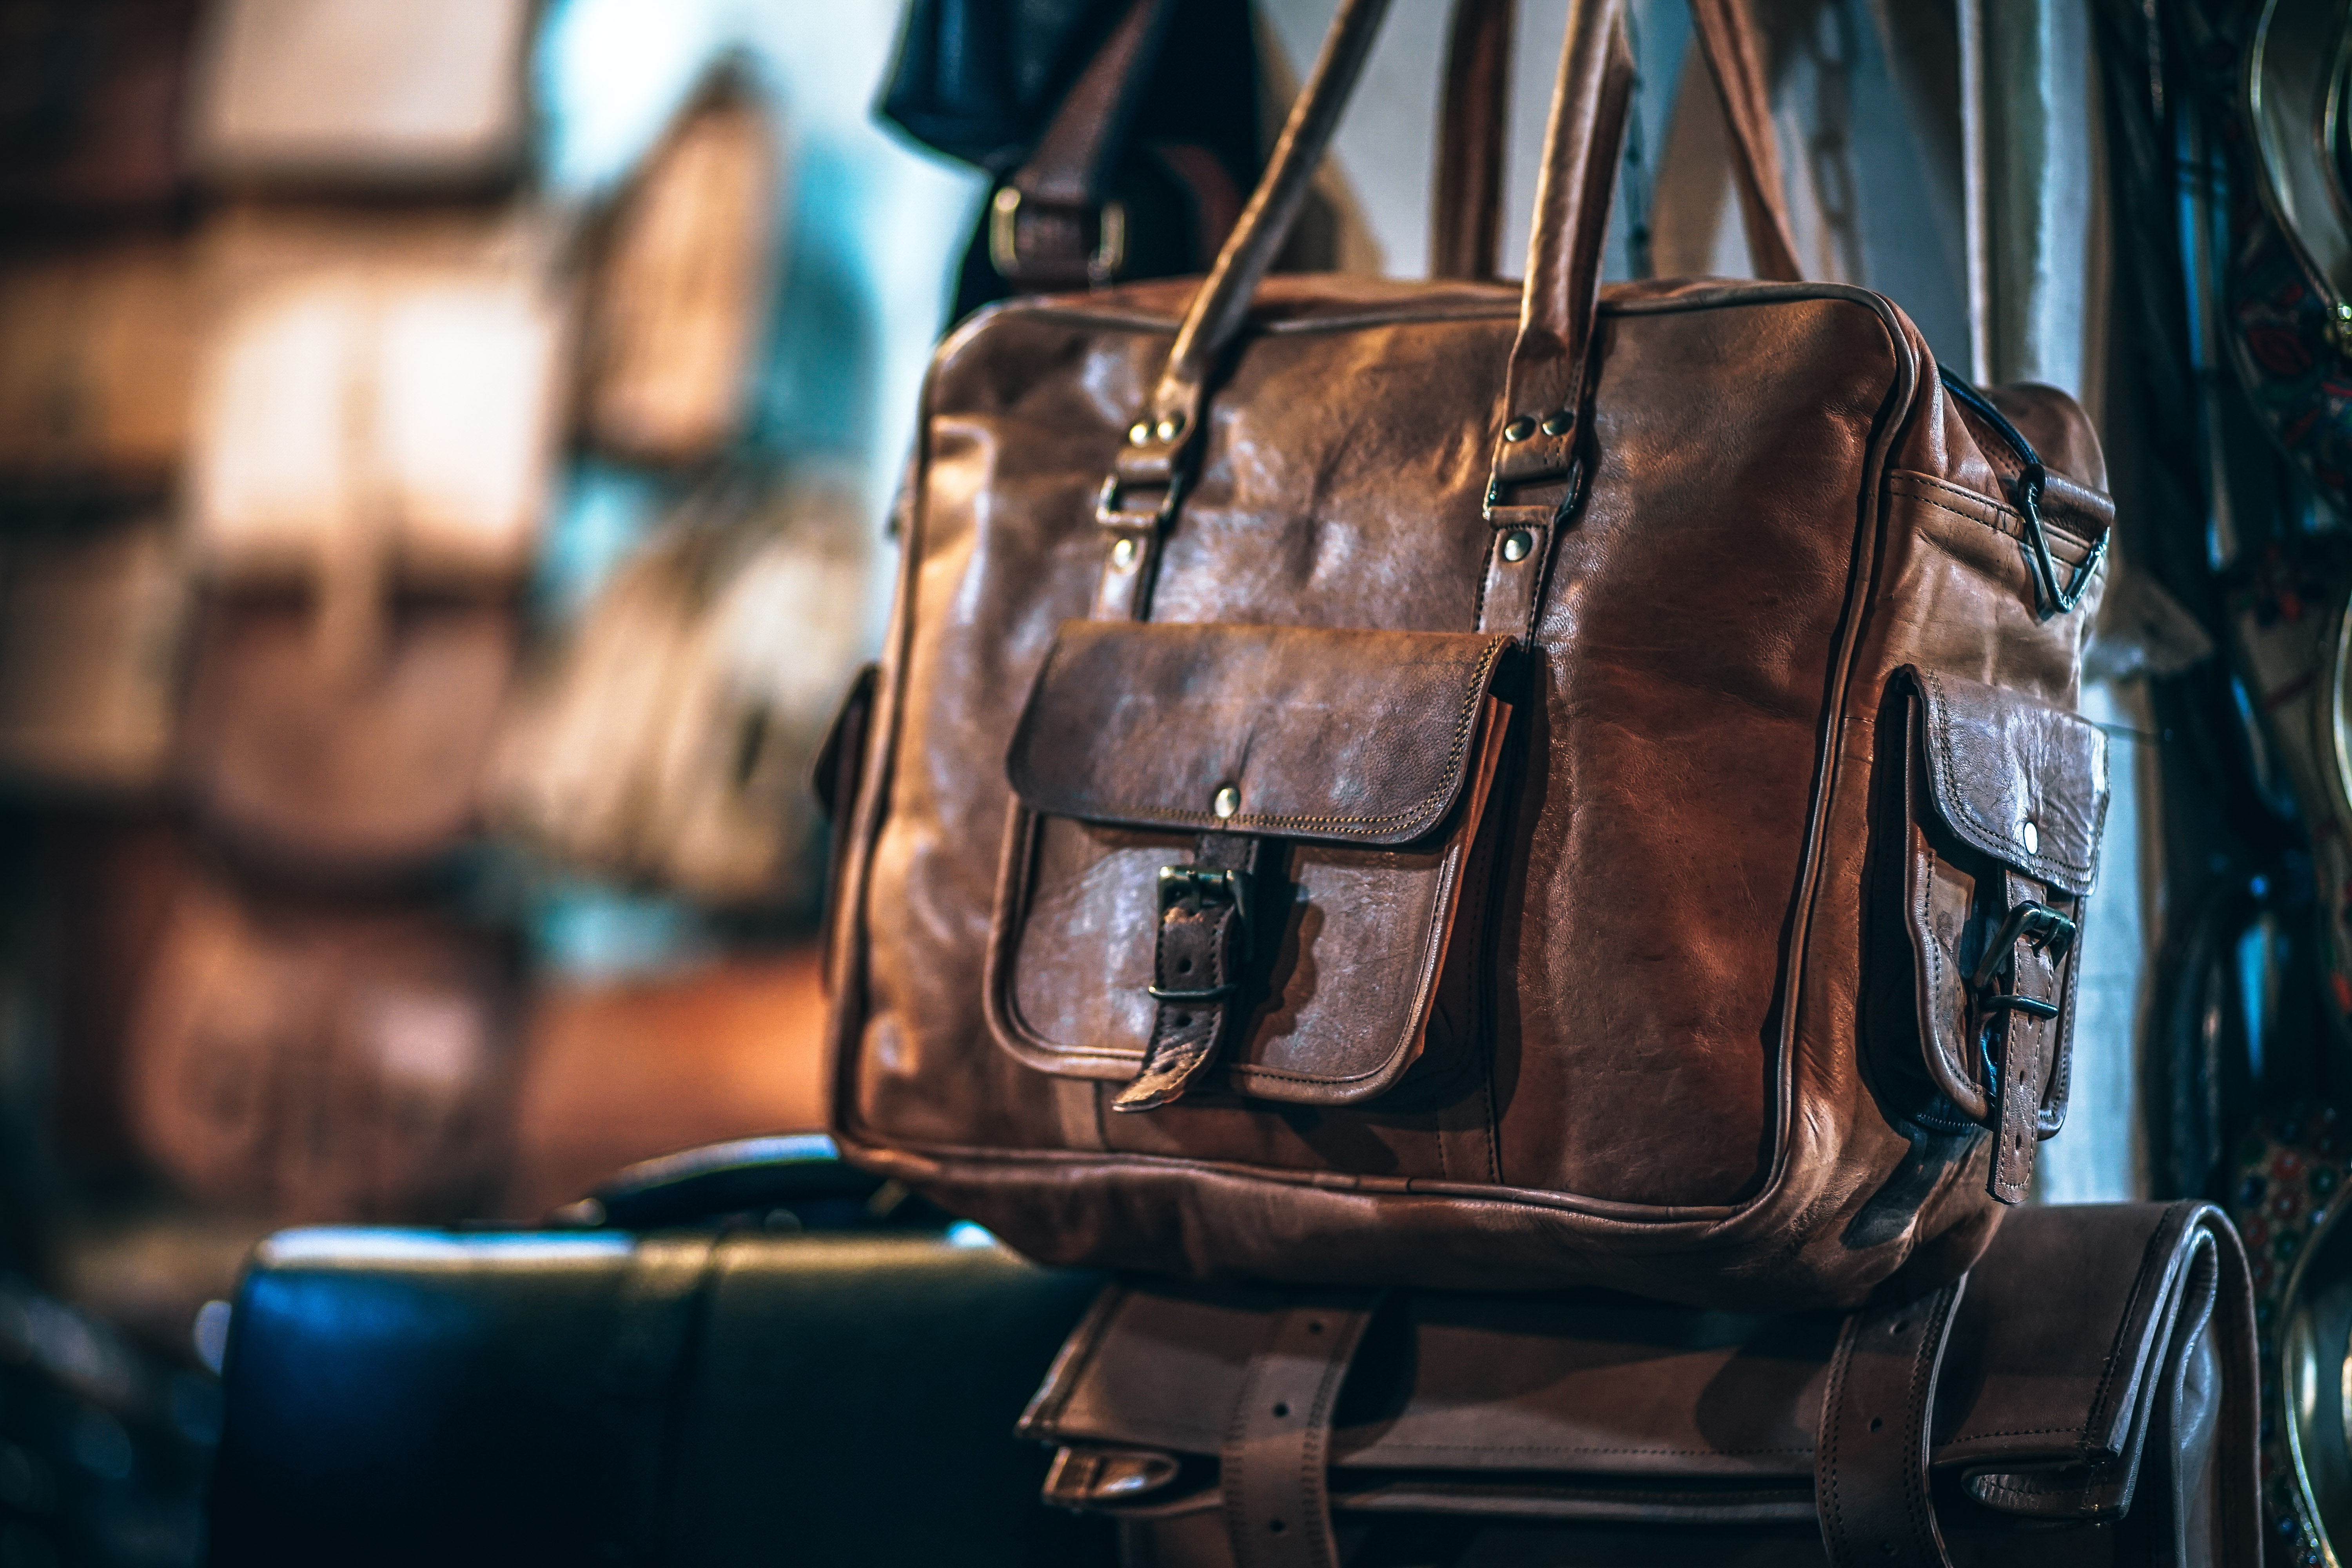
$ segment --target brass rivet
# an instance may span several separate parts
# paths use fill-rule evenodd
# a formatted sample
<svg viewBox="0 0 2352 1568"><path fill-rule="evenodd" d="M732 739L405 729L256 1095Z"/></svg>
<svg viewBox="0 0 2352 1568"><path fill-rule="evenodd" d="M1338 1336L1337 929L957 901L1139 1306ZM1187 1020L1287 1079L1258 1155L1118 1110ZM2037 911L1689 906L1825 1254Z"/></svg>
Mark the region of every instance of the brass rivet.
<svg viewBox="0 0 2352 1568"><path fill-rule="evenodd" d="M2035 824L2030 819L2021 821L2020 835L2022 845L2029 855L2038 854L2039 847L2038 830Z"/></svg>
<svg viewBox="0 0 2352 1568"><path fill-rule="evenodd" d="M1227 820L1235 816L1239 809L1240 798L1238 790L1234 785L1227 784L1217 789L1213 801L1213 812L1221 820Z"/></svg>
<svg viewBox="0 0 2352 1568"><path fill-rule="evenodd" d="M1124 572L1132 570L1136 563L1139 552L1136 541L1129 537L1119 537L1113 543L1110 553L1111 564L1116 571Z"/></svg>
<svg viewBox="0 0 2352 1568"><path fill-rule="evenodd" d="M1522 442L1534 434L1538 426L1533 417L1522 416L1512 420L1503 428L1502 436L1507 442Z"/></svg>
<svg viewBox="0 0 2352 1568"><path fill-rule="evenodd" d="M1573 426L1573 416L1565 410L1549 415L1542 423L1540 427L1544 435L1556 437L1566 435Z"/></svg>
<svg viewBox="0 0 2352 1568"><path fill-rule="evenodd" d="M1141 446L1146 444L1151 439L1152 426L1149 420L1138 420L1128 430L1128 439L1131 445Z"/></svg>
<svg viewBox="0 0 2352 1568"><path fill-rule="evenodd" d="M1161 442L1174 441L1183 431L1186 424L1185 416L1180 413L1171 415L1159 421L1155 434Z"/></svg>
<svg viewBox="0 0 2352 1568"><path fill-rule="evenodd" d="M1534 535L1527 530L1513 530L1505 535L1501 547L1502 557L1507 562L1517 563L1528 557L1534 547Z"/></svg>

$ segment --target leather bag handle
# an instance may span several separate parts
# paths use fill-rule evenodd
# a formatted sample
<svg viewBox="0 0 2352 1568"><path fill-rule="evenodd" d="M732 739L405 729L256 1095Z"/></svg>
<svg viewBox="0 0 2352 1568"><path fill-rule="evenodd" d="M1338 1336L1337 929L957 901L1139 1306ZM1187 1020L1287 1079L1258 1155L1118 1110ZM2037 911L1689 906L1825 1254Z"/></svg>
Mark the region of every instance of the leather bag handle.
<svg viewBox="0 0 2352 1568"><path fill-rule="evenodd" d="M1433 278L1489 279L1496 277L1516 0L1458 0L1453 16L1440 116L1440 136L1433 193L1430 270ZM1743 0L1690 0L1699 44L1724 110L1753 273L1759 278L1792 282L1801 278L1787 211L1759 47Z"/></svg>
<svg viewBox="0 0 2352 1568"><path fill-rule="evenodd" d="M1598 300L1601 248L1630 102L1633 62L1624 30L1624 0L1573 0L1552 101L1523 289L1520 329L1510 357L1505 408L1499 413L1487 495L1490 509L1512 487L1570 478L1575 468L1583 375ZM1192 302L1143 414L1130 427L1105 490L1100 514L1108 527L1127 530L1148 515L1162 523L1172 511L1185 459L1196 441L1207 379L1245 322L1251 299L1290 231L1387 10L1388 0L1341 0L1313 69L1293 107L1258 187ZM1702 37L1753 61L1753 49L1736 49L1745 27L1730 0L1698 0ZM1759 115L1761 84L1733 102L1734 129L1769 129ZM1778 163L1759 146L1741 157L1744 179L1760 183ZM1137 489L1159 491L1157 509L1137 510L1126 499Z"/></svg>

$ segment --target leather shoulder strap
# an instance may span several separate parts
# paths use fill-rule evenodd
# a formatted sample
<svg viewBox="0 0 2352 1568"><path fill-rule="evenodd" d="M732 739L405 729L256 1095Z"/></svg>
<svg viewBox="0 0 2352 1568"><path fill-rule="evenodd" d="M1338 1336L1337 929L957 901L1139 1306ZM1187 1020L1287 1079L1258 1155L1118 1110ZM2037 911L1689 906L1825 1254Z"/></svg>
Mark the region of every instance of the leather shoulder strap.
<svg viewBox="0 0 2352 1568"><path fill-rule="evenodd" d="M1894 1307L1866 1308L1847 1319L1832 1361L1816 1447L1816 1505L1831 1568L1950 1568L1929 1493L1929 1429L1942 1356L1966 1282L1965 1275L1929 1296Z"/></svg>
<svg viewBox="0 0 2352 1568"><path fill-rule="evenodd" d="M1501 218L1516 0L1456 0L1451 27L1440 111L1440 129L1433 196L1430 270L1433 279L1496 279Z"/></svg>
<svg viewBox="0 0 2352 1568"><path fill-rule="evenodd" d="M1238 1568L1339 1568L1328 1496L1328 1453L1334 1407L1351 1360L1381 1299L1375 1292L1314 1300L1300 1298L1273 1315L1267 1336L1244 1379L1221 1455L1221 1477L1229 1536Z"/></svg>
<svg viewBox="0 0 2352 1568"><path fill-rule="evenodd" d="M998 192L992 218L992 258L1006 280L1032 288L1078 287L1096 280L1089 271L1103 242L1099 229L1112 170L1152 74L1176 0L1132 0L1062 101L1027 160Z"/></svg>

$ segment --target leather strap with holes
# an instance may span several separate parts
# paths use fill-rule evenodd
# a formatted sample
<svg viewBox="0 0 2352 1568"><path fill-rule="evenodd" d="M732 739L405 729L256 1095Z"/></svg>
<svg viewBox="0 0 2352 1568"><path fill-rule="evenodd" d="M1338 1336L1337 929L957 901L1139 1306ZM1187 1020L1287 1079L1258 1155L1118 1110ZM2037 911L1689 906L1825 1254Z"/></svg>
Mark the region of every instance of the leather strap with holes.
<svg viewBox="0 0 2352 1568"><path fill-rule="evenodd" d="M1221 1453L1221 1481L1226 1522L1237 1568L1339 1568L1328 1495L1328 1447L1334 1407L1348 1368L1381 1300L1377 1292L1341 1294L1293 1293L1291 1306L1275 1314L1265 1341L1248 1366Z"/></svg>
<svg viewBox="0 0 2352 1568"><path fill-rule="evenodd" d="M1128 1112L1153 1110L1180 1099L1211 1068L1234 1025L1246 1014L1247 941L1250 891L1265 840L1255 835L1215 833L1201 836L1190 871L1239 873L1228 894L1163 900L1157 925L1154 963L1156 1009L1152 1029L1138 1075L1113 1100L1113 1110Z"/></svg>
<svg viewBox="0 0 2352 1568"><path fill-rule="evenodd" d="M1930 1426L1941 1359L1966 1282L1965 1276L1926 1298L1890 1308L1864 1309L1847 1319L1831 1363L1816 1446L1815 1483L1817 1512L1831 1568L1950 1568L1929 1491Z"/></svg>
<svg viewBox="0 0 2352 1568"><path fill-rule="evenodd" d="M2053 1014L2061 1003L2063 954L2055 953L2021 935L2011 943L2011 993L2053 1009L2049 1017L2016 1008L1997 1013L1990 1022L1989 1049L1998 1068L1998 1096L1993 1130L1996 1142L1988 1179L1988 1192L1999 1202L2014 1205L2029 1197L2039 1145L2043 1106L2063 1017ZM2004 891L2008 909L2045 904L2047 890L2042 883L2004 868Z"/></svg>

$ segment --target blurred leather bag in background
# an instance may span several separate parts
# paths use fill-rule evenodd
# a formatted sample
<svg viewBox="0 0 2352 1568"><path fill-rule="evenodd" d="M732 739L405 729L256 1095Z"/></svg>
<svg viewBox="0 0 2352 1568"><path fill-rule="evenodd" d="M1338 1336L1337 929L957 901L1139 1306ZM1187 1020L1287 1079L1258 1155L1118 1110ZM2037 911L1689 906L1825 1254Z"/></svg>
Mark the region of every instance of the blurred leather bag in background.
<svg viewBox="0 0 2352 1568"><path fill-rule="evenodd" d="M7 0L0 5L0 232L47 234L170 218L185 196L187 173L183 142L184 92L198 6L196 0Z"/></svg>
<svg viewBox="0 0 2352 1568"><path fill-rule="evenodd" d="M175 538L163 521L150 517L0 534L0 777L50 789L90 789L111 793L143 791L161 784L167 773L178 692L179 653L189 595Z"/></svg>
<svg viewBox="0 0 2352 1568"><path fill-rule="evenodd" d="M428 910L362 909L239 894L205 877L184 882L133 1007L127 1067L130 1119L138 1145L182 1189L205 1201L291 1219L413 1220L480 1213L502 1173L514 1053L514 999L507 962L495 943Z"/></svg>
<svg viewBox="0 0 2352 1568"><path fill-rule="evenodd" d="M1571 11L1523 289L1339 277L1265 281L1385 7L1346 0L1248 213L1207 279L1008 305L949 338L926 384L895 618L848 834L831 964L835 1134L845 1152L1044 1259L1271 1280L1498 1289L1595 1285L1748 1310L1853 1305L1898 1272L1921 1289L1958 1276L2030 1187L2037 1142L2063 1124L2078 934L2105 804L2104 737L2073 711L2112 514L2094 432L2070 398L2041 387L1982 394L1946 374L1897 306L1858 287L1797 282L1763 84L1738 8L1706 0L1696 27L1725 103L1759 282L1598 283L1633 71L1617 0Z"/></svg>
<svg viewBox="0 0 2352 1568"><path fill-rule="evenodd" d="M816 822L805 784L839 689L866 647L866 555L856 506L843 493L740 474L717 480L620 571L517 709L501 742L489 789L493 820L570 862L670 888L711 904L771 905L806 899Z"/></svg>
<svg viewBox="0 0 2352 1568"><path fill-rule="evenodd" d="M516 596L530 560L568 395L569 300L527 221L352 218L333 224L236 220L214 242L229 304L205 365L188 489L190 547L211 588L194 644L182 753L184 776L200 814L235 845L283 866L372 875L445 850L475 821L481 772L519 646Z"/></svg>
<svg viewBox="0 0 2352 1568"><path fill-rule="evenodd" d="M161 496L175 479L187 447L192 382L206 324L206 288L184 241L151 237L106 241L69 249L46 248L0 260L0 476L19 488Z"/></svg>
<svg viewBox="0 0 2352 1568"><path fill-rule="evenodd" d="M530 126L527 76L534 0L405 0L387 6L373 0L215 0L201 36L188 109L188 157L210 183L241 188L465 192L508 185L522 174Z"/></svg>
<svg viewBox="0 0 2352 1568"><path fill-rule="evenodd" d="M584 333L585 423L596 444L625 458L682 465L716 457L740 427L752 388L751 368L766 344L781 199L777 123L741 70L728 69L697 96L621 200L604 236L588 296Z"/></svg>

